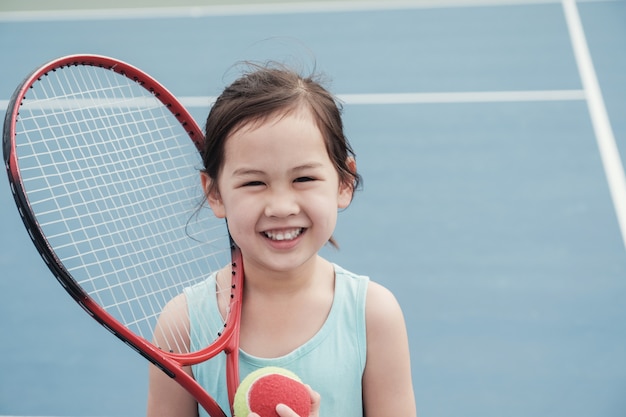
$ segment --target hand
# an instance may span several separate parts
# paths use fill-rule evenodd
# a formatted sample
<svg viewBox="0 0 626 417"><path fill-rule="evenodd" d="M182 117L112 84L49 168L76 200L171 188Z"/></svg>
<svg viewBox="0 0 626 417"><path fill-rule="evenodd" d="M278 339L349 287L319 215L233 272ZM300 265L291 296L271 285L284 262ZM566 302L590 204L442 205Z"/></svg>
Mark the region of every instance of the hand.
<svg viewBox="0 0 626 417"><path fill-rule="evenodd" d="M308 385L306 385L310 395L311 399L311 411L309 416L298 416L291 408L284 404L277 404L276 411L280 417L319 417L319 411L321 399L320 395L316 392ZM252 413L247 417L260 417L257 413Z"/></svg>

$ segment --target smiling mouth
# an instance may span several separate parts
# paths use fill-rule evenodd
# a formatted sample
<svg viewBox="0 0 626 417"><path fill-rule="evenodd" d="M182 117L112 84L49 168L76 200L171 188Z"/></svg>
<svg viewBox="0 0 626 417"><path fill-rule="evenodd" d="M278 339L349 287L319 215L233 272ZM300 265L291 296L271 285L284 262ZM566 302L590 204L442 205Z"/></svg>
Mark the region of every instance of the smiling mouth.
<svg viewBox="0 0 626 417"><path fill-rule="evenodd" d="M271 230L263 232L263 235L268 238L275 241L287 241L296 239L304 230L303 228L296 228L288 230Z"/></svg>

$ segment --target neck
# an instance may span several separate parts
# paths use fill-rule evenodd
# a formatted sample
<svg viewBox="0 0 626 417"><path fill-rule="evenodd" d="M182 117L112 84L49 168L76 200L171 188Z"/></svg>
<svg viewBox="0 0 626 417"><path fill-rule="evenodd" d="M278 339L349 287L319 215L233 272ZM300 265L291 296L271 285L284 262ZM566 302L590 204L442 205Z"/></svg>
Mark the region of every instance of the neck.
<svg viewBox="0 0 626 417"><path fill-rule="evenodd" d="M308 262L298 268L284 271L267 270L262 268L258 268L254 264L246 264L244 259L245 277L245 283L244 288L245 294L252 295L250 294L261 295L275 298L287 296L292 297L297 294L301 293L305 293L328 283L328 277L334 277L332 270L332 264L317 255Z"/></svg>

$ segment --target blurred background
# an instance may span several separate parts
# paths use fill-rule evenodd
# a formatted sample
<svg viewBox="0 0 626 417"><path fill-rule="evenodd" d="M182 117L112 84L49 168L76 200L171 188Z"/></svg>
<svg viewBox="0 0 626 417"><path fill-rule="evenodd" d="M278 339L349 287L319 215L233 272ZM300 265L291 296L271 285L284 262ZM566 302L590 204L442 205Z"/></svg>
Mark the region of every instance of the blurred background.
<svg viewBox="0 0 626 417"><path fill-rule="evenodd" d="M13 90L30 71L51 58L74 53L98 53L122 59L145 70L181 98L193 98L192 114L202 126L213 97L238 74L232 65L242 60L278 59L328 74L328 87L343 100L346 132L355 150L364 185L351 206L340 215L336 236L341 250L324 249L324 254L344 267L369 276L394 291L404 310L410 338L414 387L420 417L480 416L485 417L573 416L615 417L626 416L626 213L623 163L626 145L626 1L459 0L271 2L178 0L175 5L165 0L52 1L0 0L0 105L3 115ZM0 416L137 417L145 414L147 363L85 315L56 282L32 246L14 206L6 177L0 179L0 370Z"/></svg>

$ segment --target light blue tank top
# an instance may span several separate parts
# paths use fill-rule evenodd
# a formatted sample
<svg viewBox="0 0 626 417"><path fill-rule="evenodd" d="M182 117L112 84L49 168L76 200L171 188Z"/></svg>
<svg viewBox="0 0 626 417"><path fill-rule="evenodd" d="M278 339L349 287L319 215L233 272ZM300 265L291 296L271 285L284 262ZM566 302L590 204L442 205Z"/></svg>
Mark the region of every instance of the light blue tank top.
<svg viewBox="0 0 626 417"><path fill-rule="evenodd" d="M362 378L366 360L366 338L365 303L368 277L356 275L334 264L335 274L335 292L330 312L322 328L307 342L285 356L270 359L254 357L240 350L239 363L241 380L251 372L262 367L275 366L286 368L295 373L321 395L321 403L320 416L363 417L362 396ZM225 412L230 413L225 379L225 355L221 354L215 358L192 367L195 378L216 400ZM215 294L215 273L205 281L185 290L189 309L206 309L214 314L219 314ZM200 341L194 338L194 327L201 325L193 320L196 315L190 314L191 338L191 347L193 351L201 349ZM206 411L199 407L200 417L208 417Z"/></svg>

